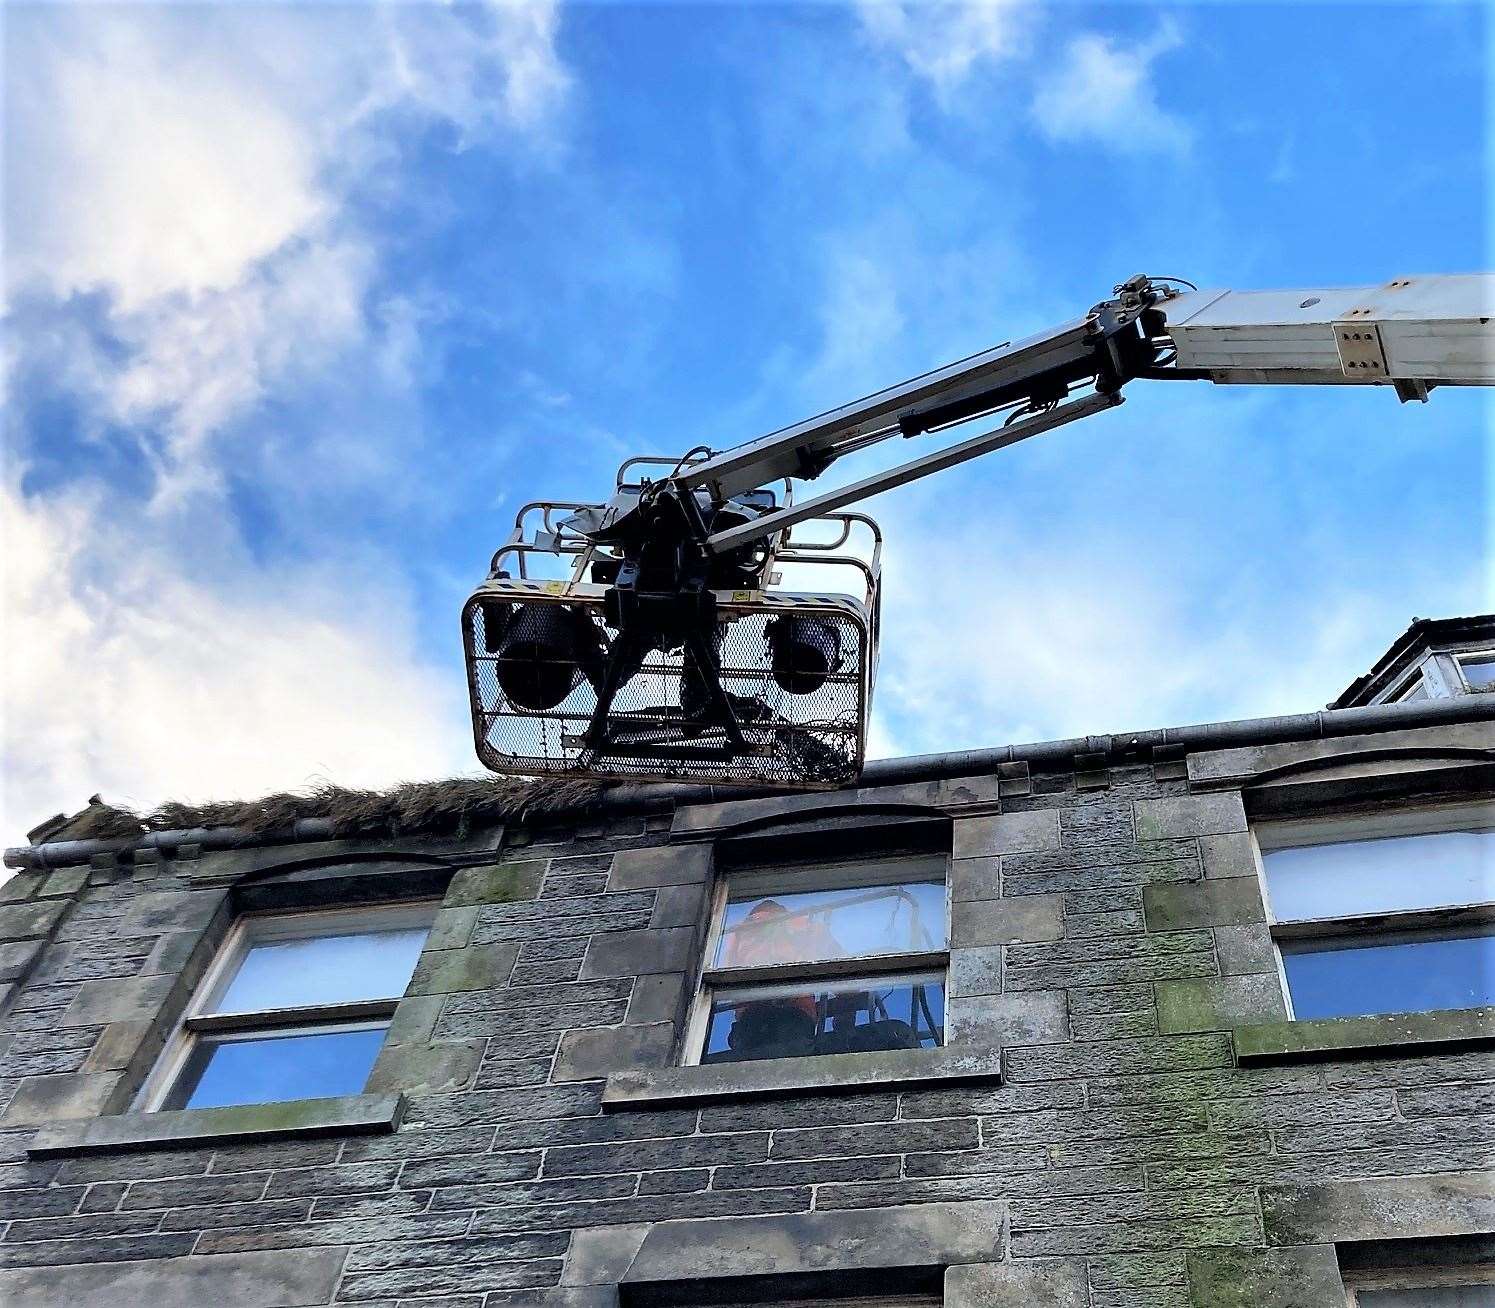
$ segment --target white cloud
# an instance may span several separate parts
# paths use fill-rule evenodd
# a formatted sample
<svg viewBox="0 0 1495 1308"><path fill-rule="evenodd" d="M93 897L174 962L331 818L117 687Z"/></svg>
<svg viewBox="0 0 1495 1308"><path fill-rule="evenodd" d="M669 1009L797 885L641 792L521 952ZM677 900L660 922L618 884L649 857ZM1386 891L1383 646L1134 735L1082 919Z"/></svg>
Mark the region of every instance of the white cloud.
<svg viewBox="0 0 1495 1308"><path fill-rule="evenodd" d="M376 346L387 307L369 301L379 253L349 202L353 187L377 187L383 161L398 150L395 126L405 118L446 124L464 144L494 137L544 149L572 81L555 50L557 10L550 0L530 4L261 7L236 6L36 7L12 15L7 52L7 283L11 296L47 291L59 302L76 293L103 293L110 329L125 357L99 362L99 398L107 418L136 428L158 461L164 496L211 483L216 471L210 439L278 384L328 366L338 352Z"/></svg>
<svg viewBox="0 0 1495 1308"><path fill-rule="evenodd" d="M5 838L95 792L142 805L295 786L317 776L368 786L471 767L460 669L431 667L416 654L407 595L381 559L340 567L257 563L236 535L224 474L252 468L261 492L300 502L310 487L378 486L388 497L411 494L399 451L380 444L421 439L410 394L420 371L418 326L430 308L406 285L397 296L378 292L383 247L354 198L404 183L398 167L406 127L443 127L458 145L489 144L546 155L572 81L555 48L555 3L481 5L259 6L26 6L7 16L5 289L14 318L5 344L6 383L40 368L85 411L84 429L123 427L145 453L154 489L148 506L128 501L75 462L70 487L23 497L18 485L51 432L10 430L3 512L3 746L0 816ZM353 379L339 393L368 423L299 422L293 436L245 417L314 392L329 375Z"/></svg>
<svg viewBox="0 0 1495 1308"><path fill-rule="evenodd" d="M1161 107L1152 80L1154 63L1183 43L1175 23L1166 20L1150 40L1131 43L1088 32L1069 41L1054 71L1040 79L1033 99L1032 114L1040 133L1056 142L1091 142L1125 152L1174 152L1186 150L1193 139L1187 124Z"/></svg>
<svg viewBox="0 0 1495 1308"><path fill-rule="evenodd" d="M887 538L880 666L873 741L879 756L981 747L1321 709L1385 649L1416 613L1449 614L1466 611L1480 591L1477 569L1443 572L1411 562L1380 585L1299 586L1267 561L1259 569L1206 572L1186 583L1176 553L1192 536L1155 522L1146 536L1098 525L1088 533L1055 535L1037 514L1026 533L989 516L980 532L967 527L973 516L958 500L940 530L927 517L930 497L915 495L909 505L881 513ZM926 514L908 511L922 500Z"/></svg>
<svg viewBox="0 0 1495 1308"><path fill-rule="evenodd" d="M857 12L863 30L875 44L896 54L916 76L925 80L937 96L945 96L957 89L979 66L998 64L1020 53L1028 26L1025 19L1030 8L1012 0L978 0L974 3L928 3L923 0L858 0Z"/></svg>
<svg viewBox="0 0 1495 1308"><path fill-rule="evenodd" d="M149 546L125 524L110 525L97 495L28 500L7 486L0 493L3 540L3 714L9 754L0 791L0 837L13 844L27 827L56 811L77 809L91 793L148 806L169 798L228 798L299 786L321 776L369 786L471 769L461 678L417 658L407 603L399 592L360 577L356 600L335 578L313 570L279 569L273 576L236 568L233 586L221 589L186 578L176 552Z"/></svg>

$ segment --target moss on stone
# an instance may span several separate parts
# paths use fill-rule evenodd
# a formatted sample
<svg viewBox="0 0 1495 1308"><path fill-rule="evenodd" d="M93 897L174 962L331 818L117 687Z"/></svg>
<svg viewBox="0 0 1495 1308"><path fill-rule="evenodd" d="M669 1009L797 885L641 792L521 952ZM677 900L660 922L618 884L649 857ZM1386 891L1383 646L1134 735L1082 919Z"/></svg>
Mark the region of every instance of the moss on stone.
<svg viewBox="0 0 1495 1308"><path fill-rule="evenodd" d="M444 901L444 907L457 907L514 902L537 899L547 864L545 860L485 865L463 869L453 878Z"/></svg>

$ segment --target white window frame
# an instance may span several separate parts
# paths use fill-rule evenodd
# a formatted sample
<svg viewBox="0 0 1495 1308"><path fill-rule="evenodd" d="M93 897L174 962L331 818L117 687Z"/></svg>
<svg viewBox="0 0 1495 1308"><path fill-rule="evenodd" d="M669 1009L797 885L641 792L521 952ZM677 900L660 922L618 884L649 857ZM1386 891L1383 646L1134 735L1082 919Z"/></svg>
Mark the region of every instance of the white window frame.
<svg viewBox="0 0 1495 1308"><path fill-rule="evenodd" d="M387 1028L400 997L222 1013L210 1012L236 975L250 947L267 942L327 934L429 927L440 904L432 900L341 909L315 909L243 913L234 921L136 1098L134 1112L160 1112L201 1038L233 1033L241 1038L270 1037L308 1032L327 1033Z"/></svg>
<svg viewBox="0 0 1495 1308"><path fill-rule="evenodd" d="M1392 943L1386 937L1435 939L1440 933L1465 934L1470 926L1495 921L1495 902L1484 901L1434 908L1286 920L1277 918L1267 879L1264 855L1274 850L1444 832L1495 829L1495 804L1485 801L1380 810L1374 813L1263 821L1252 825L1250 835L1259 886L1276 957L1278 979L1288 1018L1296 1020L1283 954L1292 952L1292 941L1343 936L1361 943Z"/></svg>
<svg viewBox="0 0 1495 1308"><path fill-rule="evenodd" d="M1465 662L1486 661L1495 661L1495 649L1462 651L1455 655L1453 660L1459 679L1462 693L1471 694L1484 694L1495 693L1493 689L1475 689L1469 682L1464 669Z"/></svg>
<svg viewBox="0 0 1495 1308"><path fill-rule="evenodd" d="M950 926L949 857L942 854L918 854L770 867L755 866L729 870L717 878L713 890L710 922L682 1054L683 1066L699 1065L705 1045L714 994L719 991L798 982L815 985L875 978L886 981L926 980L935 972L948 979ZM944 889L944 949L857 955L834 959L755 966L716 966L725 924L726 908L734 890L758 896L915 883L940 884Z"/></svg>
<svg viewBox="0 0 1495 1308"><path fill-rule="evenodd" d="M1422 690L1424 699L1434 698L1432 690L1423 674L1423 670L1421 665L1399 685L1388 698L1387 702L1404 703L1412 700L1418 690Z"/></svg>

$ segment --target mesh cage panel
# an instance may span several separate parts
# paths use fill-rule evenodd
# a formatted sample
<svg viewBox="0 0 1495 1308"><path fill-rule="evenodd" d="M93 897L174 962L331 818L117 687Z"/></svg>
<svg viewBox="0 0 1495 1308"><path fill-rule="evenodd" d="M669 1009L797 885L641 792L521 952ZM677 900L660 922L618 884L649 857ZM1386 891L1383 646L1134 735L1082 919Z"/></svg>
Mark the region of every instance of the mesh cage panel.
<svg viewBox="0 0 1495 1308"><path fill-rule="evenodd" d="M871 649L859 606L816 597L779 597L774 606L723 606L719 631L720 679L741 728L745 749L733 749L723 726L709 721L700 681L686 674L683 653L648 652L639 671L620 686L608 715L606 741L595 750L586 739L596 703L602 656L618 634L602 619L600 595L568 595L564 600L530 591L497 595L490 588L469 599L463 619L476 745L480 761L493 771L529 775L585 775L640 780L684 780L815 788L839 786L857 778L863 761ZM833 631L838 658L822 684L806 693L792 694L775 679L769 623L787 614L825 624L819 632ZM533 641L524 646L525 664L507 657L503 634L513 628L521 605L569 610L574 627L556 620L551 626L567 633L549 657L537 658ZM564 697L540 707L546 693ZM784 677L798 689L806 682Z"/></svg>

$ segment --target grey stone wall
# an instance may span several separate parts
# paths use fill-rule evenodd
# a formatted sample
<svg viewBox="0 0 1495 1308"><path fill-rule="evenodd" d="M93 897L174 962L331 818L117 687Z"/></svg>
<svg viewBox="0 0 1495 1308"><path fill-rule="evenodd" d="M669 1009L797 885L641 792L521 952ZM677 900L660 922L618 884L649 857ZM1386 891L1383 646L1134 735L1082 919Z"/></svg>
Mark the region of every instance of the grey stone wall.
<svg viewBox="0 0 1495 1308"><path fill-rule="evenodd" d="M1336 1241L1465 1235L1488 1228L1495 1068L1478 1046L1238 1066L1231 1030L1284 1016L1240 790L1192 794L1181 770L1138 765L1105 774L1010 776L832 797L841 808L882 804L952 820L950 1045L1002 1052L1002 1076L928 1085L888 1079L849 1090L603 1106L606 1077L673 1065L704 928L715 838L740 815L816 821L817 798L753 802L552 830L491 833L465 844L250 851L19 875L0 892L0 975L11 988L0 1029L0 1303L427 1306L643 1304L681 1278L736 1287L814 1286L875 1271L883 1284L944 1285L946 1304L1128 1308L1254 1304L1322 1308L1340 1296ZM87 1123L125 1110L237 905L409 894L436 886L444 904L367 1091L404 1097L394 1131L307 1135L266 1113L267 1136L91 1148ZM38 1127L76 1145L33 1154Z"/></svg>

